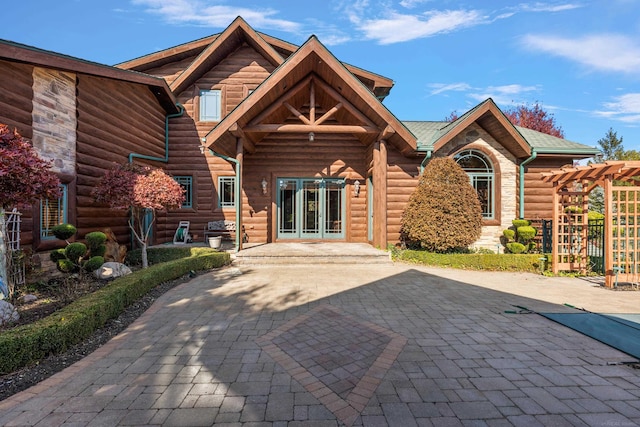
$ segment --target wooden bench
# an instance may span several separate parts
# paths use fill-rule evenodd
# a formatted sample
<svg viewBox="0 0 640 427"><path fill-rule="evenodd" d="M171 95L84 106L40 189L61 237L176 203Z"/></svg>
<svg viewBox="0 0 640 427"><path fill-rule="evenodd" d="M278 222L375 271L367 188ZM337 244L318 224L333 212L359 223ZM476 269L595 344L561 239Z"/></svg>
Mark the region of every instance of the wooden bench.
<svg viewBox="0 0 640 427"><path fill-rule="evenodd" d="M204 235L204 242L207 243L209 237L222 236L226 240L235 240L236 226L235 221L223 220L217 220L208 222L203 231ZM246 234L243 233L244 241L246 241Z"/></svg>

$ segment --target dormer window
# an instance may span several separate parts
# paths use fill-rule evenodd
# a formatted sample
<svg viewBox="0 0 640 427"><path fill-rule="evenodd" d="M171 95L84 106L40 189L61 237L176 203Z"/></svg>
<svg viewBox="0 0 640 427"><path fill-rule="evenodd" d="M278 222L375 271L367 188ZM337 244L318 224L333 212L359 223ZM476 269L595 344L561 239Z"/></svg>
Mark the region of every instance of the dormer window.
<svg viewBox="0 0 640 427"><path fill-rule="evenodd" d="M199 121L219 122L221 119L221 102L222 98L221 94L221 90L199 90Z"/></svg>

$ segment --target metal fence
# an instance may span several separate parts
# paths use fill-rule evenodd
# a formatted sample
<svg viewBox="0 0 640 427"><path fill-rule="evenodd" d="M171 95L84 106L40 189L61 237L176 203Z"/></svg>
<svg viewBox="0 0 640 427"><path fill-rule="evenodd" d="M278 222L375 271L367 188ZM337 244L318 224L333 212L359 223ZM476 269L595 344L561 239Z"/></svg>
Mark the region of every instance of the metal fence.
<svg viewBox="0 0 640 427"><path fill-rule="evenodd" d="M590 270L595 273L604 274L605 269L604 266L604 219L592 219L588 221L587 248L587 255L589 259ZM541 220L540 230L541 238L540 248L542 253L551 253L553 249L552 232L553 220Z"/></svg>

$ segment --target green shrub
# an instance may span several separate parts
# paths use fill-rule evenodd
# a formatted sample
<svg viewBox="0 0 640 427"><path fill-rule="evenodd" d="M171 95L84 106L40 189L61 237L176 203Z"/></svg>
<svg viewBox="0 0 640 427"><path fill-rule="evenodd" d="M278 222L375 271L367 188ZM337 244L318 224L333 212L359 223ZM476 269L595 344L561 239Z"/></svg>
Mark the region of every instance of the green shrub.
<svg viewBox="0 0 640 427"><path fill-rule="evenodd" d="M36 362L51 354L59 353L92 334L96 329L101 327L108 319L116 317L127 307L160 283L179 278L190 272L217 268L229 263L229 254L205 248L193 248L189 257L153 266L117 279L95 292L79 299L51 315L32 324L0 332L0 374L5 374Z"/></svg>
<svg viewBox="0 0 640 427"><path fill-rule="evenodd" d="M67 240L75 235L77 231L76 227L70 224L61 224L54 226L51 230L54 236L58 239L66 241Z"/></svg>
<svg viewBox="0 0 640 427"><path fill-rule="evenodd" d="M519 227L530 226L531 222L529 220L521 219L513 219L512 222L513 227L517 230Z"/></svg>
<svg viewBox="0 0 640 427"><path fill-rule="evenodd" d="M515 239L515 230L511 229L507 229L503 230L503 235L510 241L516 240Z"/></svg>
<svg viewBox="0 0 640 427"><path fill-rule="evenodd" d="M93 249L90 250L90 253L91 257L97 256L104 257L104 256L106 252L106 246L104 245L102 245L97 248Z"/></svg>
<svg viewBox="0 0 640 427"><path fill-rule="evenodd" d="M65 251L66 258L72 262L78 265L80 258L85 256L87 252L87 248L85 244L79 242L75 242L70 244L66 246Z"/></svg>
<svg viewBox="0 0 640 427"><path fill-rule="evenodd" d="M95 251L99 250L100 247L103 246L107 238L105 234L99 231L94 232L86 233L85 238L86 242L89 249L93 255Z"/></svg>
<svg viewBox="0 0 640 427"><path fill-rule="evenodd" d="M425 169L416 188L410 198L402 217L401 224L401 232L403 240L410 246L415 242L425 249L436 252L448 252L465 248L477 241L481 234L482 220L481 206L475 189L471 186L468 176L458 164L451 158L433 158Z"/></svg>
<svg viewBox="0 0 640 427"><path fill-rule="evenodd" d="M510 242L512 243L507 243L507 245L506 246L510 253L515 254L521 254L525 252L526 246L521 243L517 242Z"/></svg>
<svg viewBox="0 0 640 427"><path fill-rule="evenodd" d="M528 242L535 238L537 231L534 227L528 226L521 226L517 228L517 233L518 237L521 242Z"/></svg>
<svg viewBox="0 0 640 427"><path fill-rule="evenodd" d="M605 217L604 214L600 213L596 211L588 211L588 220L591 220L602 219Z"/></svg>
<svg viewBox="0 0 640 427"><path fill-rule="evenodd" d="M105 262L103 257L101 256L92 256L87 262L83 264L82 268L86 271L88 272L92 272L100 268L104 263Z"/></svg>
<svg viewBox="0 0 640 427"><path fill-rule="evenodd" d="M191 248L187 246L168 246L164 247L147 248L147 252L149 265L151 265L174 260L190 256L193 250L202 249L207 249L205 248ZM141 249L136 249L126 253L125 264L132 266L142 266L141 253Z"/></svg>
<svg viewBox="0 0 640 427"><path fill-rule="evenodd" d="M50 254L50 260L56 264L59 260L66 259L65 250L66 249L54 249Z"/></svg>
<svg viewBox="0 0 640 427"><path fill-rule="evenodd" d="M76 270L77 266L76 264L66 258L63 258L58 260L56 265L57 265L58 270L64 273L71 273Z"/></svg>
<svg viewBox="0 0 640 427"><path fill-rule="evenodd" d="M418 264L451 268L474 270L503 271L541 273L540 254L524 254L520 255L510 254L441 254L419 250L405 250L396 252L395 259Z"/></svg>

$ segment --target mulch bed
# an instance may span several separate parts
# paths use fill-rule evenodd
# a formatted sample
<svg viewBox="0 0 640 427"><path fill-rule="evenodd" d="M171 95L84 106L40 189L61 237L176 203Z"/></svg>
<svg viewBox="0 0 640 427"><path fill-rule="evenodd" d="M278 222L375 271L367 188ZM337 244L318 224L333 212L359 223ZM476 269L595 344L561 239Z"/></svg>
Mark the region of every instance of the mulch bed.
<svg viewBox="0 0 640 427"><path fill-rule="evenodd" d="M50 356L37 364L0 377L0 401L5 399L42 381L88 355L122 331L144 313L154 302L160 296L174 287L191 279L189 274L181 278L158 285L139 300L127 308L119 317L109 320L102 329L97 330L87 339L63 353ZM53 302L49 304L39 304L40 308L32 311L26 310L21 313L21 324L28 323L59 308L65 304Z"/></svg>

